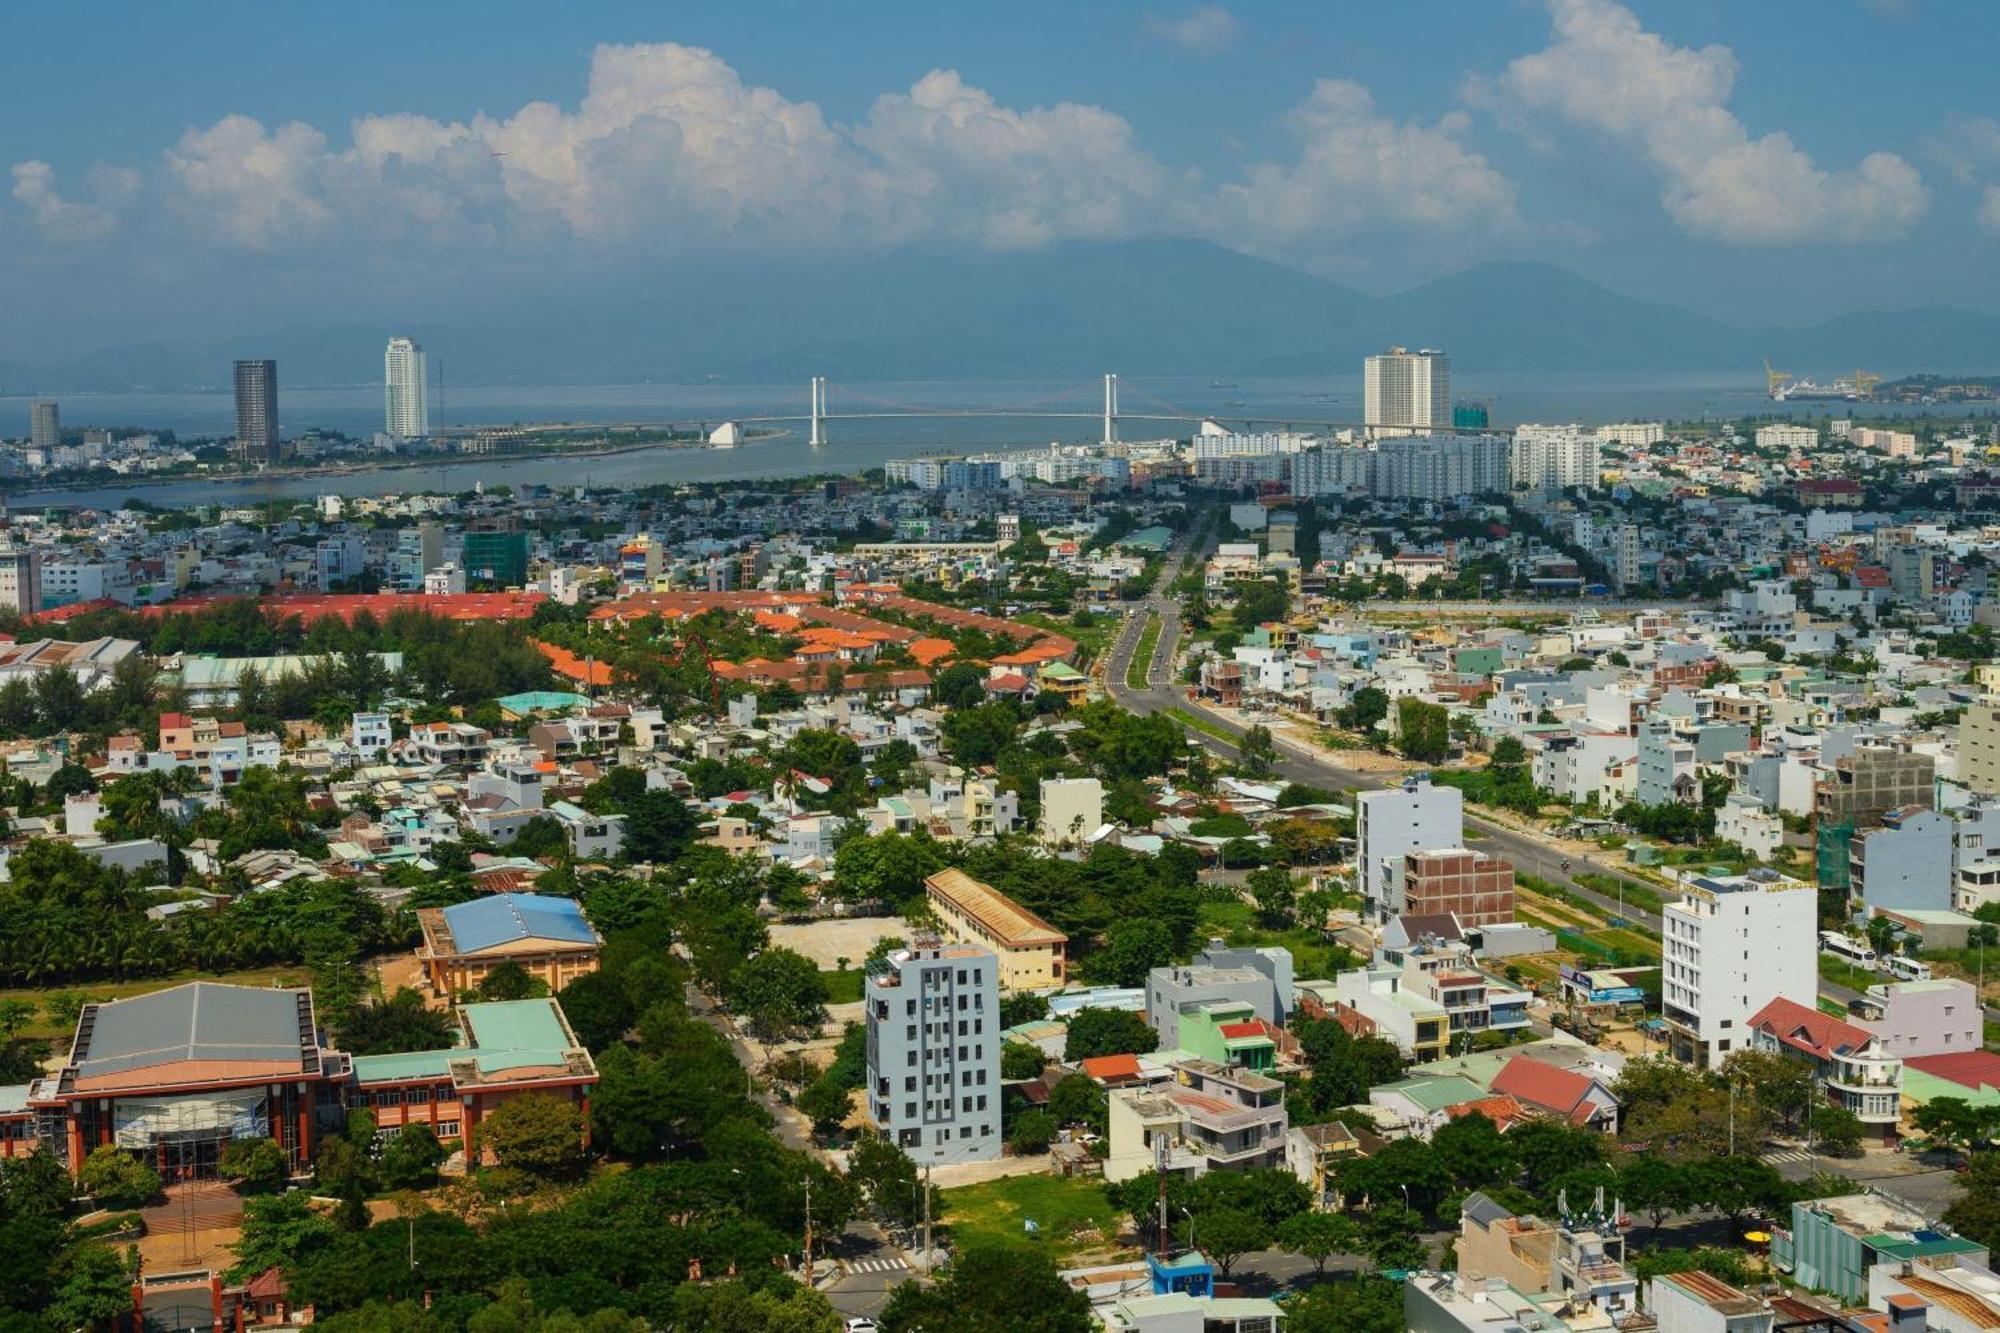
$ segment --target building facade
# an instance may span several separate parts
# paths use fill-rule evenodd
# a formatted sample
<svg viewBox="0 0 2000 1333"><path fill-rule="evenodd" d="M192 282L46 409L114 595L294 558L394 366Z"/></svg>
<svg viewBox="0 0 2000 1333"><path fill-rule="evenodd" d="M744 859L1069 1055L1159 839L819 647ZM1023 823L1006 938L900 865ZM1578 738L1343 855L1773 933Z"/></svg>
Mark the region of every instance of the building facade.
<svg viewBox="0 0 2000 1333"><path fill-rule="evenodd" d="M236 361L233 366L236 425L236 448L239 455L249 461L277 461L280 456L280 445L276 361L267 359Z"/></svg>
<svg viewBox="0 0 2000 1333"><path fill-rule="evenodd" d="M1384 353L1364 359L1364 422L1375 433L1403 430L1425 431L1450 427L1452 420L1450 364L1447 354L1433 349L1410 350L1394 345Z"/></svg>
<svg viewBox="0 0 2000 1333"><path fill-rule="evenodd" d="M427 392L427 367L425 355L420 345L411 338L399 336L390 339L385 350L385 430L388 435L399 440L426 438L430 433Z"/></svg>
<svg viewBox="0 0 2000 1333"><path fill-rule="evenodd" d="M1411 852L1404 857L1401 881L1403 912L1421 916L1453 914L1462 926L1502 924L1514 921L1515 873L1511 863L1481 852L1457 848Z"/></svg>
<svg viewBox="0 0 2000 1333"><path fill-rule="evenodd" d="M603 941L571 898L504 892L441 908L420 909L417 915L424 939L418 954L430 986L435 994L452 996L476 989L494 969L512 962L556 994L577 977L596 970Z"/></svg>
<svg viewBox="0 0 2000 1333"><path fill-rule="evenodd" d="M870 1117L883 1133L919 1163L936 1165L996 1160L1002 1153L998 958L984 947L919 942L915 947L896 951L869 966L865 989L867 1104Z"/></svg>
<svg viewBox="0 0 2000 1333"><path fill-rule="evenodd" d="M54 400L36 400L30 404L30 443L33 448L50 451L57 449L62 443L59 406Z"/></svg>
<svg viewBox="0 0 2000 1333"><path fill-rule="evenodd" d="M1672 1052L1678 1058L1705 1068L1717 1065L1732 1052L1753 1045L1752 1018L1774 999L1784 998L1809 1008L1817 1002L1817 887L1763 868L1738 876L1689 876L1682 881L1682 900L1665 905L1662 914L1662 1011Z"/></svg>
<svg viewBox="0 0 2000 1333"><path fill-rule="evenodd" d="M953 867L926 878L928 901L945 937L952 942L976 945L998 956L997 981L1003 992L1059 989L1066 983L1066 935L997 890Z"/></svg>
<svg viewBox="0 0 2000 1333"><path fill-rule="evenodd" d="M1405 857L1412 852L1461 848L1463 843L1463 794L1457 789L1412 779L1391 790L1359 792L1355 800L1359 886L1367 911L1381 920L1396 916L1405 911L1400 873Z"/></svg>

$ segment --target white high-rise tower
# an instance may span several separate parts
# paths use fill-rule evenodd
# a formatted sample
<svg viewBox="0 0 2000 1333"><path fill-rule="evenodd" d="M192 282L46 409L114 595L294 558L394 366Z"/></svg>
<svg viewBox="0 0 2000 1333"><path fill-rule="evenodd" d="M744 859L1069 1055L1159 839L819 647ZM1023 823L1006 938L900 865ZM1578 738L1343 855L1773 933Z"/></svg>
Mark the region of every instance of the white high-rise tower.
<svg viewBox="0 0 2000 1333"><path fill-rule="evenodd" d="M429 436L426 357L420 345L411 338L398 336L390 339L385 352L385 429L387 434L398 439L417 439Z"/></svg>
<svg viewBox="0 0 2000 1333"><path fill-rule="evenodd" d="M1449 360L1447 354L1430 348L1412 352L1396 345L1383 354L1364 359L1364 422L1377 436L1422 433L1452 426L1452 404Z"/></svg>

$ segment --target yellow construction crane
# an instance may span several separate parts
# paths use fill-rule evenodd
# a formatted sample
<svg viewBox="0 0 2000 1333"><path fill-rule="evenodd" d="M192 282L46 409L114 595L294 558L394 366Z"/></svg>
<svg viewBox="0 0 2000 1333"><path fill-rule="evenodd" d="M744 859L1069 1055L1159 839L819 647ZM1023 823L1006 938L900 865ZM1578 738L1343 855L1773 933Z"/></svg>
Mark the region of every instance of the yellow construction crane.
<svg viewBox="0 0 2000 1333"><path fill-rule="evenodd" d="M1878 374L1857 370L1853 378L1854 390L1857 398L1872 398L1876 387L1881 383L1882 377Z"/></svg>
<svg viewBox="0 0 2000 1333"><path fill-rule="evenodd" d="M1793 378L1792 373L1773 369L1767 357L1763 363L1767 381L1767 395L1774 399L1779 397L1782 387Z"/></svg>

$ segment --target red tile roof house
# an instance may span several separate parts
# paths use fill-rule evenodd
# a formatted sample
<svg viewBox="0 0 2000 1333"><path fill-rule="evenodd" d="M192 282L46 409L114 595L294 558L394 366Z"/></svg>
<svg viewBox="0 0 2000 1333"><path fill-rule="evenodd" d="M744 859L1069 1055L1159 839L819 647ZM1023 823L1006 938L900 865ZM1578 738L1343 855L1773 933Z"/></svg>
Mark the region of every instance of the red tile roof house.
<svg viewBox="0 0 2000 1333"><path fill-rule="evenodd" d="M1779 1053L1810 1062L1829 1100L1853 1112L1865 1126L1879 1130L1885 1139L1893 1138L1901 1115L1901 1060L1888 1054L1872 1031L1781 997L1764 1006L1750 1020L1755 1048Z"/></svg>
<svg viewBox="0 0 2000 1333"><path fill-rule="evenodd" d="M1513 1097L1531 1111L1565 1120L1577 1126L1614 1134L1617 1127L1619 1104L1608 1085L1592 1076L1550 1065L1526 1056L1517 1056L1506 1064L1494 1078L1490 1089L1493 1094Z"/></svg>

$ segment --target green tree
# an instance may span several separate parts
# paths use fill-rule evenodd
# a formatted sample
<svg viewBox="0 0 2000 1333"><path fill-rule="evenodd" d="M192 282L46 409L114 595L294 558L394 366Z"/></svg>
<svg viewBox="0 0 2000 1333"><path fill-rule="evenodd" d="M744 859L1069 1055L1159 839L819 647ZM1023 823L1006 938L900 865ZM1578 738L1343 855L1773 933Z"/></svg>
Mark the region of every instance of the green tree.
<svg viewBox="0 0 2000 1333"><path fill-rule="evenodd" d="M220 1156L218 1163L218 1174L244 1192L263 1192L282 1186L289 1172L289 1165L281 1146L269 1137L249 1137L231 1140Z"/></svg>
<svg viewBox="0 0 2000 1333"><path fill-rule="evenodd" d="M1859 1155L1864 1129L1859 1118L1848 1108L1822 1103L1811 1110L1810 1127L1813 1141L1819 1149L1833 1155Z"/></svg>
<svg viewBox="0 0 2000 1333"><path fill-rule="evenodd" d="M1111 985L1130 988L1143 986L1151 969L1171 965L1174 955L1174 942L1170 928L1155 916L1125 917L1113 923L1107 933L1105 946L1092 957L1093 971Z"/></svg>
<svg viewBox="0 0 2000 1333"><path fill-rule="evenodd" d="M1512 1144L1485 1114L1475 1112L1456 1117L1436 1130L1431 1141L1432 1151L1457 1188L1469 1190L1510 1182L1518 1173L1518 1164Z"/></svg>
<svg viewBox="0 0 2000 1333"><path fill-rule="evenodd" d="M815 963L795 951L780 947L767 949L742 963L731 975L727 993L734 1008L748 1017L752 1029L763 1037L772 1038L804 1029L816 1031L825 1018L826 986Z"/></svg>
<svg viewBox="0 0 2000 1333"><path fill-rule="evenodd" d="M1047 1111L1028 1109L1017 1113L1009 1130L1008 1141L1018 1156L1047 1152L1054 1138L1056 1125Z"/></svg>
<svg viewBox="0 0 2000 1333"><path fill-rule="evenodd" d="M1261 917L1266 925L1276 927L1289 923L1296 909L1297 895L1290 871L1280 866L1269 866L1252 871L1246 876L1245 885L1257 905Z"/></svg>
<svg viewBox="0 0 2000 1333"><path fill-rule="evenodd" d="M1310 1260L1316 1276L1323 1276L1328 1259L1336 1253L1359 1253L1361 1241L1360 1229L1353 1219L1343 1214L1314 1210L1308 1210L1288 1218L1277 1228L1276 1239L1283 1248Z"/></svg>
<svg viewBox="0 0 2000 1333"><path fill-rule="evenodd" d="M1322 1283L1305 1291L1298 1299L1287 1304L1286 1333L1401 1333L1405 1329L1402 1284L1377 1276L1363 1274L1353 1280Z"/></svg>
<svg viewBox="0 0 2000 1333"><path fill-rule="evenodd" d="M915 1163L902 1149L886 1138L871 1132L860 1137L849 1154L849 1177L866 1196L873 1208L893 1225L912 1225L923 1216L923 1203L921 1187ZM937 1201L933 1199L933 1216L942 1213Z"/></svg>
<svg viewBox="0 0 2000 1333"><path fill-rule="evenodd" d="M517 962L508 959L491 968L481 980L477 988L480 998L489 1001L512 1001L539 997L547 994L547 983L529 973Z"/></svg>
<svg viewBox="0 0 2000 1333"><path fill-rule="evenodd" d="M1355 691L1347 704L1338 710L1337 719L1342 727L1350 731L1370 732L1389 715L1389 698L1385 691L1377 687L1368 686Z"/></svg>
<svg viewBox="0 0 2000 1333"><path fill-rule="evenodd" d="M933 678L931 687L933 701L941 707L954 710L975 708L985 700L984 674L978 666L968 663L956 663L944 668Z"/></svg>
<svg viewBox="0 0 2000 1333"><path fill-rule="evenodd" d="M811 1083L797 1099L797 1108L812 1121L814 1132L824 1138L836 1132L852 1111L851 1093L832 1080L823 1077Z"/></svg>
<svg viewBox="0 0 2000 1333"><path fill-rule="evenodd" d="M1407 696L1397 700L1397 746L1405 757L1422 762L1439 763L1450 755L1449 716L1443 705L1429 703Z"/></svg>
<svg viewBox="0 0 2000 1333"><path fill-rule="evenodd" d="M136 1208L149 1202L159 1194L162 1184L161 1177L154 1169L136 1157L108 1143L91 1151L79 1173L79 1182L105 1208Z"/></svg>
<svg viewBox="0 0 2000 1333"><path fill-rule="evenodd" d="M1065 1061L1073 1064L1079 1060L1113 1054L1147 1054L1157 1049L1158 1035L1146 1022L1143 1016L1129 1011L1090 1007L1077 1011L1071 1018L1067 1028L1064 1055Z"/></svg>
<svg viewBox="0 0 2000 1333"><path fill-rule="evenodd" d="M59 1329L107 1327L110 1321L131 1312L134 1265L116 1251L101 1245L78 1244L67 1248L56 1267L57 1286L47 1311L50 1325Z"/></svg>
<svg viewBox="0 0 2000 1333"><path fill-rule="evenodd" d="M1276 744L1271 729L1259 723L1244 732L1238 744L1239 767L1245 775L1255 778L1267 777L1274 769L1277 758Z"/></svg>
<svg viewBox="0 0 2000 1333"><path fill-rule="evenodd" d="M1060 1278L1052 1261L1040 1252L1012 1246L969 1246L942 1279L928 1287L912 1282L896 1287L880 1319L884 1333L1091 1333L1095 1326L1088 1299Z"/></svg>
<svg viewBox="0 0 2000 1333"><path fill-rule="evenodd" d="M582 1166L581 1125L575 1104L549 1093L530 1092L506 1101L482 1120L477 1132L477 1147L492 1152L498 1163L545 1179L573 1176Z"/></svg>
<svg viewBox="0 0 2000 1333"><path fill-rule="evenodd" d="M1058 1080L1049 1091L1048 1111L1058 1127L1085 1125L1101 1135L1108 1131L1108 1100L1105 1088L1083 1073L1070 1073Z"/></svg>
<svg viewBox="0 0 2000 1333"><path fill-rule="evenodd" d="M1271 1232L1263 1219L1250 1212L1235 1208L1220 1208L1201 1212L1183 1234L1190 1245L1198 1248L1214 1262L1221 1276L1227 1280L1235 1262L1246 1254L1265 1248L1271 1242Z"/></svg>
<svg viewBox="0 0 2000 1333"><path fill-rule="evenodd" d="M1648 1216L1655 1236L1668 1216L1688 1210L1694 1203L1694 1183L1688 1167L1658 1153L1640 1153L1633 1156L1618 1173L1618 1189L1626 1201Z"/></svg>
<svg viewBox="0 0 2000 1333"><path fill-rule="evenodd" d="M402 987L386 1001L355 1007L339 1032L340 1048L354 1055L377 1055L441 1049L454 1045L457 1033L448 1012L430 1008L414 988Z"/></svg>
<svg viewBox="0 0 2000 1333"><path fill-rule="evenodd" d="M573 1030L588 1049L596 1053L623 1039L636 1019L636 1006L619 977L600 970L581 975L566 985L559 996L564 1014Z"/></svg>
<svg viewBox="0 0 2000 1333"><path fill-rule="evenodd" d="M449 1155L430 1128L422 1124L405 1124L382 1149L378 1165L384 1184L393 1189L420 1189L436 1183L438 1171Z"/></svg>
<svg viewBox="0 0 2000 1333"><path fill-rule="evenodd" d="M1048 1058L1039 1047L1031 1043L1009 1040L1002 1043L1001 1056L1001 1076L1003 1080L1014 1081L1029 1080L1039 1077L1047 1066Z"/></svg>

